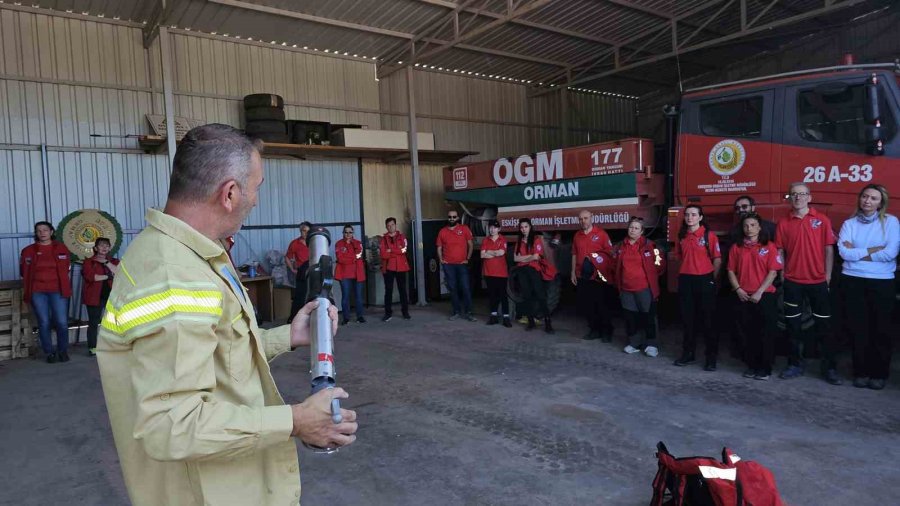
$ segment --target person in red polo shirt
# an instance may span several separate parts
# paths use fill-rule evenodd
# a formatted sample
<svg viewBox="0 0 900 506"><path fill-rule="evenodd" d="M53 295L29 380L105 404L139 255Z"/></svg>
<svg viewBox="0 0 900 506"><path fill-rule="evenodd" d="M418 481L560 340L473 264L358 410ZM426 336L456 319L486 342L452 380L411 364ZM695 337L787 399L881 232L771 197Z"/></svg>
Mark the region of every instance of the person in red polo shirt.
<svg viewBox="0 0 900 506"><path fill-rule="evenodd" d="M768 380L771 374L774 357L774 342L777 325L777 308L776 291L773 284L778 272L783 268L783 262L761 218L756 213L748 213L741 220L742 234L735 238L737 242L732 245L728 257L727 273L729 283L738 301L738 323L746 337L745 348L742 354L748 368L743 377L761 380Z"/></svg>
<svg viewBox="0 0 900 506"><path fill-rule="evenodd" d="M547 294L542 272L541 261L545 255L542 237L532 226L530 218L521 218L518 225L519 233L514 256L519 277L521 295L523 299L522 308L528 320L526 330L533 330L536 326L535 318L539 315L544 316L544 331L549 334L554 334L547 299Z"/></svg>
<svg viewBox="0 0 900 506"><path fill-rule="evenodd" d="M453 321L462 315L469 321L477 321L472 312L472 299L468 268L468 263L474 249L473 235L467 226L459 223L459 215L457 211L452 210L448 212L448 225L441 229L436 240L437 252L451 297L452 313L449 319Z"/></svg>
<svg viewBox="0 0 900 506"><path fill-rule="evenodd" d="M397 230L396 218L390 217L385 220L387 233L382 235L380 243L381 267L383 273L385 289L384 294L384 301L385 313L381 321L386 322L392 318L393 287L395 280L399 291L403 320L411 320L408 306L407 283L407 274L410 270L407 254L408 242L405 236Z"/></svg>
<svg viewBox="0 0 900 506"><path fill-rule="evenodd" d="M612 244L607 233L601 228L593 223L593 214L587 210L582 210L579 214L581 229L574 234L572 252L571 282L576 286L577 298L577 310L588 320L589 332L582 338L588 340L599 339L603 342L611 342L613 329L604 298L605 287L601 283L589 282L594 275L595 268L591 261L592 254L601 252L612 253Z"/></svg>
<svg viewBox="0 0 900 506"><path fill-rule="evenodd" d="M494 219L488 226L489 236L482 241L480 252L482 263L482 273L489 293L489 310L490 316L487 325L494 325L500 322L499 316L502 314L502 325L508 328L512 326L509 311L509 303L507 295L508 272L507 257L507 242L505 237L499 235L501 228L500 223ZM498 315L498 309L502 309L502 313Z"/></svg>
<svg viewBox="0 0 900 506"><path fill-rule="evenodd" d="M119 260L110 256L111 244L110 239L98 236L93 247L94 255L83 262L82 273L84 283L82 289L82 302L86 307L89 319L87 333L89 351L88 356L95 356L98 328L111 291L114 278L118 271Z"/></svg>
<svg viewBox="0 0 900 506"><path fill-rule="evenodd" d="M792 210L778 222L776 232L776 244L784 260L784 312L791 344L787 368L778 376L783 379L791 379L804 375L803 356L804 345L801 324L801 308L804 298L809 301L815 325L816 335L822 347L822 371L826 381L836 386L843 383L836 369L835 352L830 329L831 306L829 292L834 255L835 236L830 220L823 214L808 206L813 199L809 187L802 183L795 183L790 186L788 194Z"/></svg>
<svg viewBox="0 0 900 506"><path fill-rule="evenodd" d="M363 283L366 279L362 243L353 237L354 230L352 225L348 224L343 227L343 238L335 244L335 250L336 262L334 279L340 281L342 294L342 324L348 324L350 316L350 295L354 292L354 301L358 323L366 323L363 305Z"/></svg>
<svg viewBox="0 0 900 506"><path fill-rule="evenodd" d="M659 295L659 276L663 274L666 265L664 257L653 241L643 236L644 230L643 218L633 216L629 221L626 239L614 249L613 256L616 263L615 278L626 322L626 333L630 343L622 350L630 355L642 351L649 357L655 357L659 354L656 342L657 329L656 308ZM644 330L644 339L638 337L640 328Z"/></svg>
<svg viewBox="0 0 900 506"><path fill-rule="evenodd" d="M55 229L49 222L41 221L34 225L35 242L22 250L20 260L20 271L23 278L24 301L30 304L38 321L39 339L48 363L66 362L70 359L67 353L68 343L68 301L71 296L71 282L69 276L70 261L68 248L61 242L57 241L54 234ZM54 351L50 334L52 323L57 335L57 347Z"/></svg>
<svg viewBox="0 0 900 506"><path fill-rule="evenodd" d="M679 231L678 240L675 246L675 256L680 262L678 282L678 293L684 329L682 356L673 363L677 366L685 366L695 361L696 333L701 330L705 338L705 371L716 371L718 345L718 335L713 330L713 320L716 286L715 282L721 263L721 255L718 237L707 229L703 220L703 209L697 205L689 205L684 210L684 222Z"/></svg>
<svg viewBox="0 0 900 506"><path fill-rule="evenodd" d="M305 221L299 226L300 236L291 241L285 255L285 262L288 268L295 276L295 284L292 296L292 306L289 314L288 323L289 324L302 306L305 305L307 296L307 276L309 264L309 251L306 243L306 239L312 224Z"/></svg>

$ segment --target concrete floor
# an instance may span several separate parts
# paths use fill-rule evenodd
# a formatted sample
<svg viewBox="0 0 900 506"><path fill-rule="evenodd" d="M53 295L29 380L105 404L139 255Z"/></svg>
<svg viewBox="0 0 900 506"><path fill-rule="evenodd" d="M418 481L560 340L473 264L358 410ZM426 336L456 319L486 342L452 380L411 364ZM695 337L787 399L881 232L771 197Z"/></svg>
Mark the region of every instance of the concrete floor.
<svg viewBox="0 0 900 506"><path fill-rule="evenodd" d="M676 328L664 329L660 358L624 355L621 327L614 345L580 341L583 328L571 315L556 318L556 336L476 323L446 321L444 304L413 310L413 321L380 322L373 308L369 324L351 324L338 333L337 349L338 383L352 393L348 404L360 413L359 440L334 455L316 455L300 448L304 506L379 505L646 505L651 497L650 485L656 471L655 444L662 439L676 456L719 455L723 445L772 469L785 500L791 505L891 505L900 497L900 400L897 377L881 392L828 385L815 377L764 382L742 379L738 362L722 358L718 373L703 372L700 367L672 368L678 334ZM83 356L84 348L75 348L71 363L50 365L38 360L0 362L0 437L5 472L0 473L0 504L78 504L110 506L127 504L94 359ZM303 352L277 359L272 370L288 403L306 397L307 363Z"/></svg>

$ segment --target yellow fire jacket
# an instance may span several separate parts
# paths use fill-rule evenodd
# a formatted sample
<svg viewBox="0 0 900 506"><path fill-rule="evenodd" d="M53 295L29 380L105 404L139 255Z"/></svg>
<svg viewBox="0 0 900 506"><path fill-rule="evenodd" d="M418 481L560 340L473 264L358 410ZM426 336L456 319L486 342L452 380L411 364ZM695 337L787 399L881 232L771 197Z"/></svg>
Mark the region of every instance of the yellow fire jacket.
<svg viewBox="0 0 900 506"><path fill-rule="evenodd" d="M151 208L145 217L149 225L137 236L123 256L101 326L97 357L112 430L129 496L134 506L231 505L297 505L301 494L296 444L291 437L293 423L291 407L285 405L272 378L268 362L291 348L289 325L269 330L258 329L247 294L222 245L205 237L182 221Z"/></svg>

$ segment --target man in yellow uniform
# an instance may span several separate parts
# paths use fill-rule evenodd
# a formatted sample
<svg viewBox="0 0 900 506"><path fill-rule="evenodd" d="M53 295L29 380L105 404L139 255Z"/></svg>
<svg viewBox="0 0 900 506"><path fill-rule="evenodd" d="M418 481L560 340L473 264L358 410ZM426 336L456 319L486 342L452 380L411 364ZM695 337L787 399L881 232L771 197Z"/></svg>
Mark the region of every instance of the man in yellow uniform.
<svg viewBox="0 0 900 506"><path fill-rule="evenodd" d="M267 505L298 504L301 491L295 438L317 446L343 446L355 441L356 412L342 409L343 423L333 424L330 411L332 397L347 398L343 389L323 390L294 406L285 405L271 375L268 362L283 353L309 343L308 322L316 301L305 306L291 325L268 330L258 329L251 303L221 243L239 230L242 222L256 204L263 173L259 145L227 125L206 125L187 132L175 155L168 199L164 211L149 209L146 215L148 225L134 240L123 257L104 316L97 353L103 388L119 458L131 502L136 506ZM332 308L333 331L337 329L337 312Z"/></svg>

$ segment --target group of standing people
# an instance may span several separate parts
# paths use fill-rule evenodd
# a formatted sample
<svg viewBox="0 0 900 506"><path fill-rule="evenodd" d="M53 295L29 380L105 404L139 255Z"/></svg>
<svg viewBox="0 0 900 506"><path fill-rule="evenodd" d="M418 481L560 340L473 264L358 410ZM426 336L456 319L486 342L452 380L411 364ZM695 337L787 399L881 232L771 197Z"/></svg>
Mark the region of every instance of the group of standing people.
<svg viewBox="0 0 900 506"><path fill-rule="evenodd" d="M363 244L354 237L354 226L346 223L342 230L342 238L334 244L335 260L334 279L341 284L342 325L350 323L350 304L352 295L357 323L366 323L363 299L363 291L366 275ZM390 217L385 220L386 233L382 235L380 245L381 268L385 284L385 311L382 321L387 322L393 318L392 305L394 284L396 283L400 297L402 315L405 320L410 320L407 279L410 268L406 255L408 244L406 237L397 230L396 218ZM285 262L295 277L295 284L292 296L292 307L288 320L289 324L297 313L307 302L307 278L309 267L309 250L306 241L312 224L305 221L300 226L300 236L291 241L285 255Z"/></svg>
<svg viewBox="0 0 900 506"><path fill-rule="evenodd" d="M856 214L844 222L837 238L828 217L810 206L813 194L806 184L794 183L787 192L791 210L775 224L762 219L755 211L755 203L750 196L738 197L734 207L739 220L730 236L732 244L727 252L725 281L733 293L732 301L743 344L742 356L747 366L744 377L768 381L773 371L778 316L777 287L780 281L784 315L789 341L787 365L778 377L791 380L805 374L804 357L815 343L820 347L822 376L829 384L840 385L843 381L837 370L837 344L832 328L832 277L835 244L843 261L839 285L853 340L853 385L860 388L883 389L888 375L891 357L890 322L895 295L894 278L900 238L900 227L896 218L887 214L888 192L882 185L866 185L858 195ZM706 228L702 207L690 204L684 211L684 221L676 247L676 256L680 261L678 293L684 327L682 354L675 362L675 366L687 366L695 361L696 336L701 333L705 336L705 371L715 371L718 351L718 334L713 327L717 285L723 260L718 238ZM803 304L809 307L814 326L811 341L803 329Z"/></svg>
<svg viewBox="0 0 900 506"><path fill-rule="evenodd" d="M67 247L55 238L55 229L51 223L41 220L34 225L34 243L24 248L20 256L20 272L23 279L24 301L30 305L37 321L40 345L48 363L67 362L71 359L68 354L68 311L72 288L69 271L71 266L70 253ZM83 282L81 295L88 314L87 336L88 340L88 356L95 356L98 330L111 289L113 280L118 271L118 260L110 255L112 245L109 238L100 237L95 239L93 249L94 255L84 260L82 267ZM54 348L51 333L52 329L56 334L56 346Z"/></svg>

